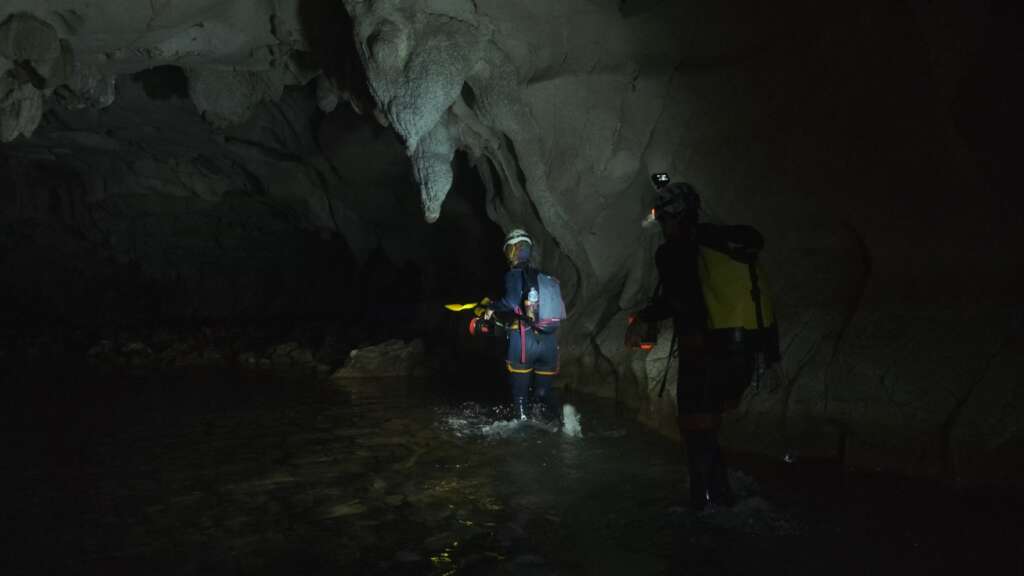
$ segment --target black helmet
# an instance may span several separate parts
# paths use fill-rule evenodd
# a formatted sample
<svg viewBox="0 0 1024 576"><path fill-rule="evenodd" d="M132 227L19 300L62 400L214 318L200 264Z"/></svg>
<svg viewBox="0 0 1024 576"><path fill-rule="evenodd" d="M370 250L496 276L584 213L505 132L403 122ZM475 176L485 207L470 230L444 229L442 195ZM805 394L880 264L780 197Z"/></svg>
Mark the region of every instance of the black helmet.
<svg viewBox="0 0 1024 576"><path fill-rule="evenodd" d="M700 209L700 197L690 184L683 182L669 184L659 189L655 197L654 214L656 218L662 213L685 217L688 220L696 222Z"/></svg>

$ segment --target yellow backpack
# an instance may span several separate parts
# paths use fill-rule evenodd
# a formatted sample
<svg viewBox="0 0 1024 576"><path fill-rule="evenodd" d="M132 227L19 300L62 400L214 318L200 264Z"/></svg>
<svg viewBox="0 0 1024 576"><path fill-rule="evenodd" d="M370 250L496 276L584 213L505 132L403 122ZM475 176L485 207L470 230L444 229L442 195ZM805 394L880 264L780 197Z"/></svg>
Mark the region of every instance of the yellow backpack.
<svg viewBox="0 0 1024 576"><path fill-rule="evenodd" d="M771 298L760 284L761 270L756 258L737 259L735 254L730 255L719 248L701 245L699 253L699 275L708 316L708 326L709 330L741 328L752 331L761 331L774 324L775 320Z"/></svg>

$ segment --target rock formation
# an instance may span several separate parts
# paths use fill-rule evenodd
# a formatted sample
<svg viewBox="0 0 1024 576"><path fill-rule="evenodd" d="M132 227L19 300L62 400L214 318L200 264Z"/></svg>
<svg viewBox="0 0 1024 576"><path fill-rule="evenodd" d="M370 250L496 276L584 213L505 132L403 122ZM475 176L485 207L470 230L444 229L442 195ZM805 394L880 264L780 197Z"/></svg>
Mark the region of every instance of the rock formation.
<svg viewBox="0 0 1024 576"><path fill-rule="evenodd" d="M1001 477L1000 463L1024 446L1017 360L1021 354L1020 270L1008 247L1021 244L1020 204L999 126L1019 122L1014 91L1000 87L1001 64L1018 50L995 2L953 9L915 0L893 7L879 0L827 12L815 3L601 1L405 0L166 0L140 3L9 0L0 13L0 137L4 142L5 221L60 220L46 235L83 262L100 250L110 258L108 290L81 299L113 298L125 266L137 266L145 278L182 283L182 291L224 294L224 285L267 286L269 275L243 264L246 253L276 251L276 264L305 253L292 278L350 259L328 274L320 302L352 300L351 276L376 254L423 269L430 293L442 297L446 265L469 268L493 249L495 227L524 227L537 238L542 265L561 278L572 313L563 339L567 386L628 401L657 426L671 429L670 405L651 396L663 363L621 350L626 314L643 303L654 287L652 252L659 239L638 226L650 204L649 172L666 171L697 186L712 220L755 224L768 239L765 263L779 312L788 382L777 392L752 391L727 429L733 446L779 454L788 449L922 474ZM8 240L4 270L47 270L40 257L16 259L23 244ZM204 302L231 315L273 298L259 294ZM469 199L454 192L471 177L487 190ZM188 297L169 309L195 307Z"/></svg>

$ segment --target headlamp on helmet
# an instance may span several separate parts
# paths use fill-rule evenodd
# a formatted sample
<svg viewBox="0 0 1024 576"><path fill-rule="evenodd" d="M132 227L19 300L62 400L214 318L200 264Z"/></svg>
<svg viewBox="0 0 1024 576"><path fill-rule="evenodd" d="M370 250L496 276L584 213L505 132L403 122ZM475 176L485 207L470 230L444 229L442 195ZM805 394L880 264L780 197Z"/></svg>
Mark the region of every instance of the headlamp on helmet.
<svg viewBox="0 0 1024 576"><path fill-rule="evenodd" d="M652 183L656 189L660 189L668 185L670 181L670 177L668 173L662 172L651 174L651 179Z"/></svg>

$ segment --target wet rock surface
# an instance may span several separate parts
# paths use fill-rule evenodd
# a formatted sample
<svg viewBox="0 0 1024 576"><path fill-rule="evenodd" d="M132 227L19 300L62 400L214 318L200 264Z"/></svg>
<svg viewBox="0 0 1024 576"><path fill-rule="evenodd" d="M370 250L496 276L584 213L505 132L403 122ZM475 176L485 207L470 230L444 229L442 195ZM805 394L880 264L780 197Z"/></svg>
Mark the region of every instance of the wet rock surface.
<svg viewBox="0 0 1024 576"><path fill-rule="evenodd" d="M93 369L108 370L129 369L136 373L146 370L191 367L230 367L291 373L305 372L329 375L331 379L425 377L437 374L443 368L450 370L453 362L468 358L479 361L488 355L466 353L452 357L450 350L428 350L421 339L404 340L392 339L377 343L371 338L334 325L300 326L293 330L290 338L271 328L218 326L188 329L126 330L110 332L96 340L80 334L76 343L79 354L44 336L19 341L14 346L0 338L0 360L9 356L19 361L31 363L54 358L55 354L69 353L67 358L85 360Z"/></svg>
<svg viewBox="0 0 1024 576"><path fill-rule="evenodd" d="M404 342L400 340L391 340L377 345L354 349L350 354L348 361L344 367L332 374L332 379L427 376L438 370L437 362L431 360L425 352L423 342L419 340Z"/></svg>
<svg viewBox="0 0 1024 576"><path fill-rule="evenodd" d="M664 169L698 187L710 220L757 225L767 238L765 283L776 295L787 380L779 394L748 396L726 439L734 446L777 456L791 448L856 465L948 479L1024 480L1002 462L1024 458L1024 411L1017 374L1022 318L1020 273L1004 247L1023 244L1017 155L1021 92L1010 73L1020 52L1017 3L988 0L970 3L864 1L850 4L729 2L422 0L139 1L6 0L0 8L0 272L0 314L18 323L60 321L100 323L245 317L338 317L359 309L372 322L388 316L392 336L405 337L416 303L400 298L420 281L431 297L479 298L447 291L493 275L447 273L480 268L505 228L524 227L535 236L538 261L561 279L572 311L562 340L566 367L578 389L628 401L659 429L672 429L670 409L654 396L645 361L616 350L624 314L641 305L655 286L651 255L658 238L636 225L652 204L647 174ZM115 345L125 364L147 364L161 351ZM255 362L305 363L284 352ZM478 187L464 195L468 172Z"/></svg>
<svg viewBox="0 0 1024 576"><path fill-rule="evenodd" d="M1009 451L1024 459L1024 409L1007 389L1004 358L1020 358L1020 272L986 255L1020 243L1019 196L1001 192L1020 187L1005 151L1014 148L1010 133L959 100L968 93L1020 126L1013 100L1021 89L1000 84L992 64L1020 51L1011 13L994 2L963 4L910 3L896 13L883 1L841 7L792 2L770 7L744 2L596 2L581 0L523 6L498 1L406 0L373 3L345 0L372 94L407 147L427 220L437 219L452 179L448 164L455 149L469 149L489 176L492 217L506 229L523 226L538 239L538 260L559 278L573 308L562 339L567 370L581 373L576 386L608 397L627 398L659 428L665 411L649 385L661 372L633 374L635 359L609 350L607 342L619 344L624 312L641 307L655 286L652 254L659 235L638 225L653 203L648 174L665 170L702 193L705 220L754 225L765 234L765 286L777 303L785 369L789 377L779 394L746 398L742 425L732 426L731 444L777 456L791 446L864 468L881 467L924 477L1024 480L1010 469L991 474Z"/></svg>
<svg viewBox="0 0 1024 576"><path fill-rule="evenodd" d="M867 495L881 494L867 483L851 481L839 492L830 472L775 478L755 469L731 475L739 500L735 507L696 514L685 507L685 469L676 445L618 416L610 402L577 402L583 421L582 438L569 438L543 422L509 422L499 394L481 395L485 383L460 384L405 379L332 381L295 374L193 368L149 372L144 378L76 370L74 395L45 393L54 373L4 374L15 387L17 411L4 422L21 432L3 475L15 483L8 511L13 572L196 574L215 573L503 574L960 573L982 555L992 562L1020 562L1001 529L1011 518L1010 502L1001 511L990 501L974 499L970 511L942 492L914 497L914 485L888 484L900 498L873 503Z"/></svg>
<svg viewBox="0 0 1024 576"><path fill-rule="evenodd" d="M84 355L93 367L110 369L123 368L153 369L195 366L243 366L247 368L298 371L304 370L326 373L332 369L332 364L341 362L339 344L332 336L310 339L307 344L294 341L280 341L280 336L270 336L267 332L249 328L227 328L220 326L185 330L120 331L101 339L89 346Z"/></svg>

